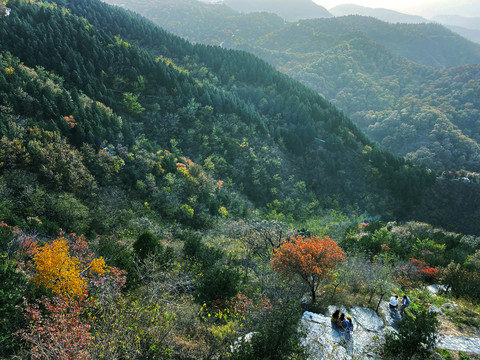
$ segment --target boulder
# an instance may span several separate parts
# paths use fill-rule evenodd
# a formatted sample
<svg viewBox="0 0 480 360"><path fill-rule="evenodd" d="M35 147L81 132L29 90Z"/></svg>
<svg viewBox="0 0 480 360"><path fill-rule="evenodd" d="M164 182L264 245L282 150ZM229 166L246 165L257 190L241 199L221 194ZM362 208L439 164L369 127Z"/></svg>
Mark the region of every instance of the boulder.
<svg viewBox="0 0 480 360"><path fill-rule="evenodd" d="M460 305L456 304L450 303L444 303L440 308L440 309L442 312L451 311L458 307Z"/></svg>
<svg viewBox="0 0 480 360"><path fill-rule="evenodd" d="M438 340L437 347L440 348L456 351L461 351L465 352L470 353L480 354L480 339L471 337L462 337L451 335L440 335Z"/></svg>
<svg viewBox="0 0 480 360"><path fill-rule="evenodd" d="M305 337L302 341L303 345L309 347L310 353L308 360L324 359L347 360L354 359L358 360L377 359L381 358L377 353L377 349L385 340L385 332L396 331L396 325L400 317L397 310L391 310L387 301L381 303L380 309L384 322L373 310L360 307L354 307L349 311L343 307L330 306L326 315L306 312L302 316L301 326L305 333ZM436 347L457 351L480 354L480 338L474 338L445 335L440 335ZM354 332L350 335L331 323L330 314L338 308L344 313L350 314L354 323ZM442 310L454 308L459 305L447 303L442 306ZM442 311L436 306L431 306L430 309L437 312Z"/></svg>
<svg viewBox="0 0 480 360"><path fill-rule="evenodd" d="M441 291L441 292L445 292L447 289L444 285L434 284L427 286L427 290L433 295L436 295L437 293Z"/></svg>

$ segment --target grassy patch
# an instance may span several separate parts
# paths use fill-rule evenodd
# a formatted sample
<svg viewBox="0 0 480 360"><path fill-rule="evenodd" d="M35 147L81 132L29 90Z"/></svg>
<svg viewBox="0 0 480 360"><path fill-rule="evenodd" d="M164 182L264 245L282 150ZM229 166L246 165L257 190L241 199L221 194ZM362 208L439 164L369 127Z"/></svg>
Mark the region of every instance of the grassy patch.
<svg viewBox="0 0 480 360"><path fill-rule="evenodd" d="M460 360L471 360L471 359L468 355L461 352L457 355L459 355Z"/></svg>
<svg viewBox="0 0 480 360"><path fill-rule="evenodd" d="M442 356L445 360L453 360L452 354L451 354L449 350L445 349L436 349L436 352Z"/></svg>
<svg viewBox="0 0 480 360"><path fill-rule="evenodd" d="M453 309L454 310L445 311L445 315L449 317L459 328L463 328L467 326L470 326L478 328L480 327L480 314L473 309L469 307L460 306Z"/></svg>

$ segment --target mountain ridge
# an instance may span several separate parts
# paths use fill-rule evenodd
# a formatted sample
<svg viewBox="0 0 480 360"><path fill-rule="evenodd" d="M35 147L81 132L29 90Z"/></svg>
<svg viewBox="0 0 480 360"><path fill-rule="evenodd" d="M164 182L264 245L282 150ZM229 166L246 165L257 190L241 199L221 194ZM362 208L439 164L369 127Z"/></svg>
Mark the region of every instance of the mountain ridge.
<svg viewBox="0 0 480 360"><path fill-rule="evenodd" d="M339 17L340 16L356 15L367 16L373 17L386 22L393 23L414 23L414 24L430 22L430 21L420 16L416 15L411 15L402 13L397 11L391 10L384 8L373 8L352 4L346 4L342 5L339 5L329 9L332 15Z"/></svg>
<svg viewBox="0 0 480 360"><path fill-rule="evenodd" d="M289 21L296 21L302 19L317 18L330 17L332 16L327 9L315 3L311 0L298 0L294 3L289 0L223 0L223 3L232 8L238 11L249 13L263 11L274 13Z"/></svg>

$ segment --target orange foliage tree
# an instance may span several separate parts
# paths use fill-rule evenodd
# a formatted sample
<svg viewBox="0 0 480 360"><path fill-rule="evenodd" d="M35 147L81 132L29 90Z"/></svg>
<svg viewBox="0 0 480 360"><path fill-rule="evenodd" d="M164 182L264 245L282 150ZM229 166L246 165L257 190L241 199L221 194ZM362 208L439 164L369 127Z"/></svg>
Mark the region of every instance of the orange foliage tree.
<svg viewBox="0 0 480 360"><path fill-rule="evenodd" d="M284 243L278 248L274 252L271 262L274 270L291 278L296 275L300 276L310 289L312 298L312 304L315 300L315 294L321 280L329 276L332 270L342 261L346 259L345 253L333 240L327 237L323 238L313 237L303 238L301 235L296 237L290 237L290 240Z"/></svg>

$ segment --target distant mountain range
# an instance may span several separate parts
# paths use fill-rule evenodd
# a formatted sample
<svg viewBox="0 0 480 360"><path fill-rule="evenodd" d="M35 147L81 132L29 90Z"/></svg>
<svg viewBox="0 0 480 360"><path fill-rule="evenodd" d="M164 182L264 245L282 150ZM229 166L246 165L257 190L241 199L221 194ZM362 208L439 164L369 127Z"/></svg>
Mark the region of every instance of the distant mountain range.
<svg viewBox="0 0 480 360"><path fill-rule="evenodd" d="M443 15L432 18L432 20L441 24L447 27L453 31L476 43L480 43L480 17L466 17L455 15Z"/></svg>
<svg viewBox="0 0 480 360"><path fill-rule="evenodd" d="M475 30L480 30L480 17L466 17L455 15L441 15L433 18L431 20L445 25L449 25L461 27L468 29Z"/></svg>
<svg viewBox="0 0 480 360"><path fill-rule="evenodd" d="M374 17L380 20L391 23L425 23L430 21L420 16L410 15L387 9L381 8L372 8L351 4L346 4L344 5L340 5L333 8L329 9L329 11L332 15L337 16L357 15Z"/></svg>
<svg viewBox="0 0 480 360"><path fill-rule="evenodd" d="M333 16L340 16L357 15L373 17L386 22L396 24L394 23L416 24L433 22L441 24L460 35L473 42L480 43L480 18L476 17L467 17L456 15L440 15L430 19L419 16L406 14L399 12L383 8L372 8L351 4L347 4L334 7L328 10Z"/></svg>
<svg viewBox="0 0 480 360"><path fill-rule="evenodd" d="M345 4L336 6L328 10L310 0L301 0L293 2L290 0L200 0L204 3L213 4L223 4L234 10L244 13L263 12L267 12L275 14L288 21L297 21L303 19L323 18L338 17L352 15L358 15L372 17L393 24L399 23L406 24L417 24L433 22L441 24L458 34L473 42L480 43L480 18L476 17L468 17L457 15L440 15L431 19L427 19L421 16L407 14L384 8L373 8L352 4ZM135 7L143 7L142 2Z"/></svg>
<svg viewBox="0 0 480 360"><path fill-rule="evenodd" d="M278 14L280 16L286 20L291 21L296 21L300 19L322 18L327 17L332 17L329 11L325 8L315 3L311 0L298 0L294 1L288 0L224 0L223 3L235 10L246 13L266 11Z"/></svg>

